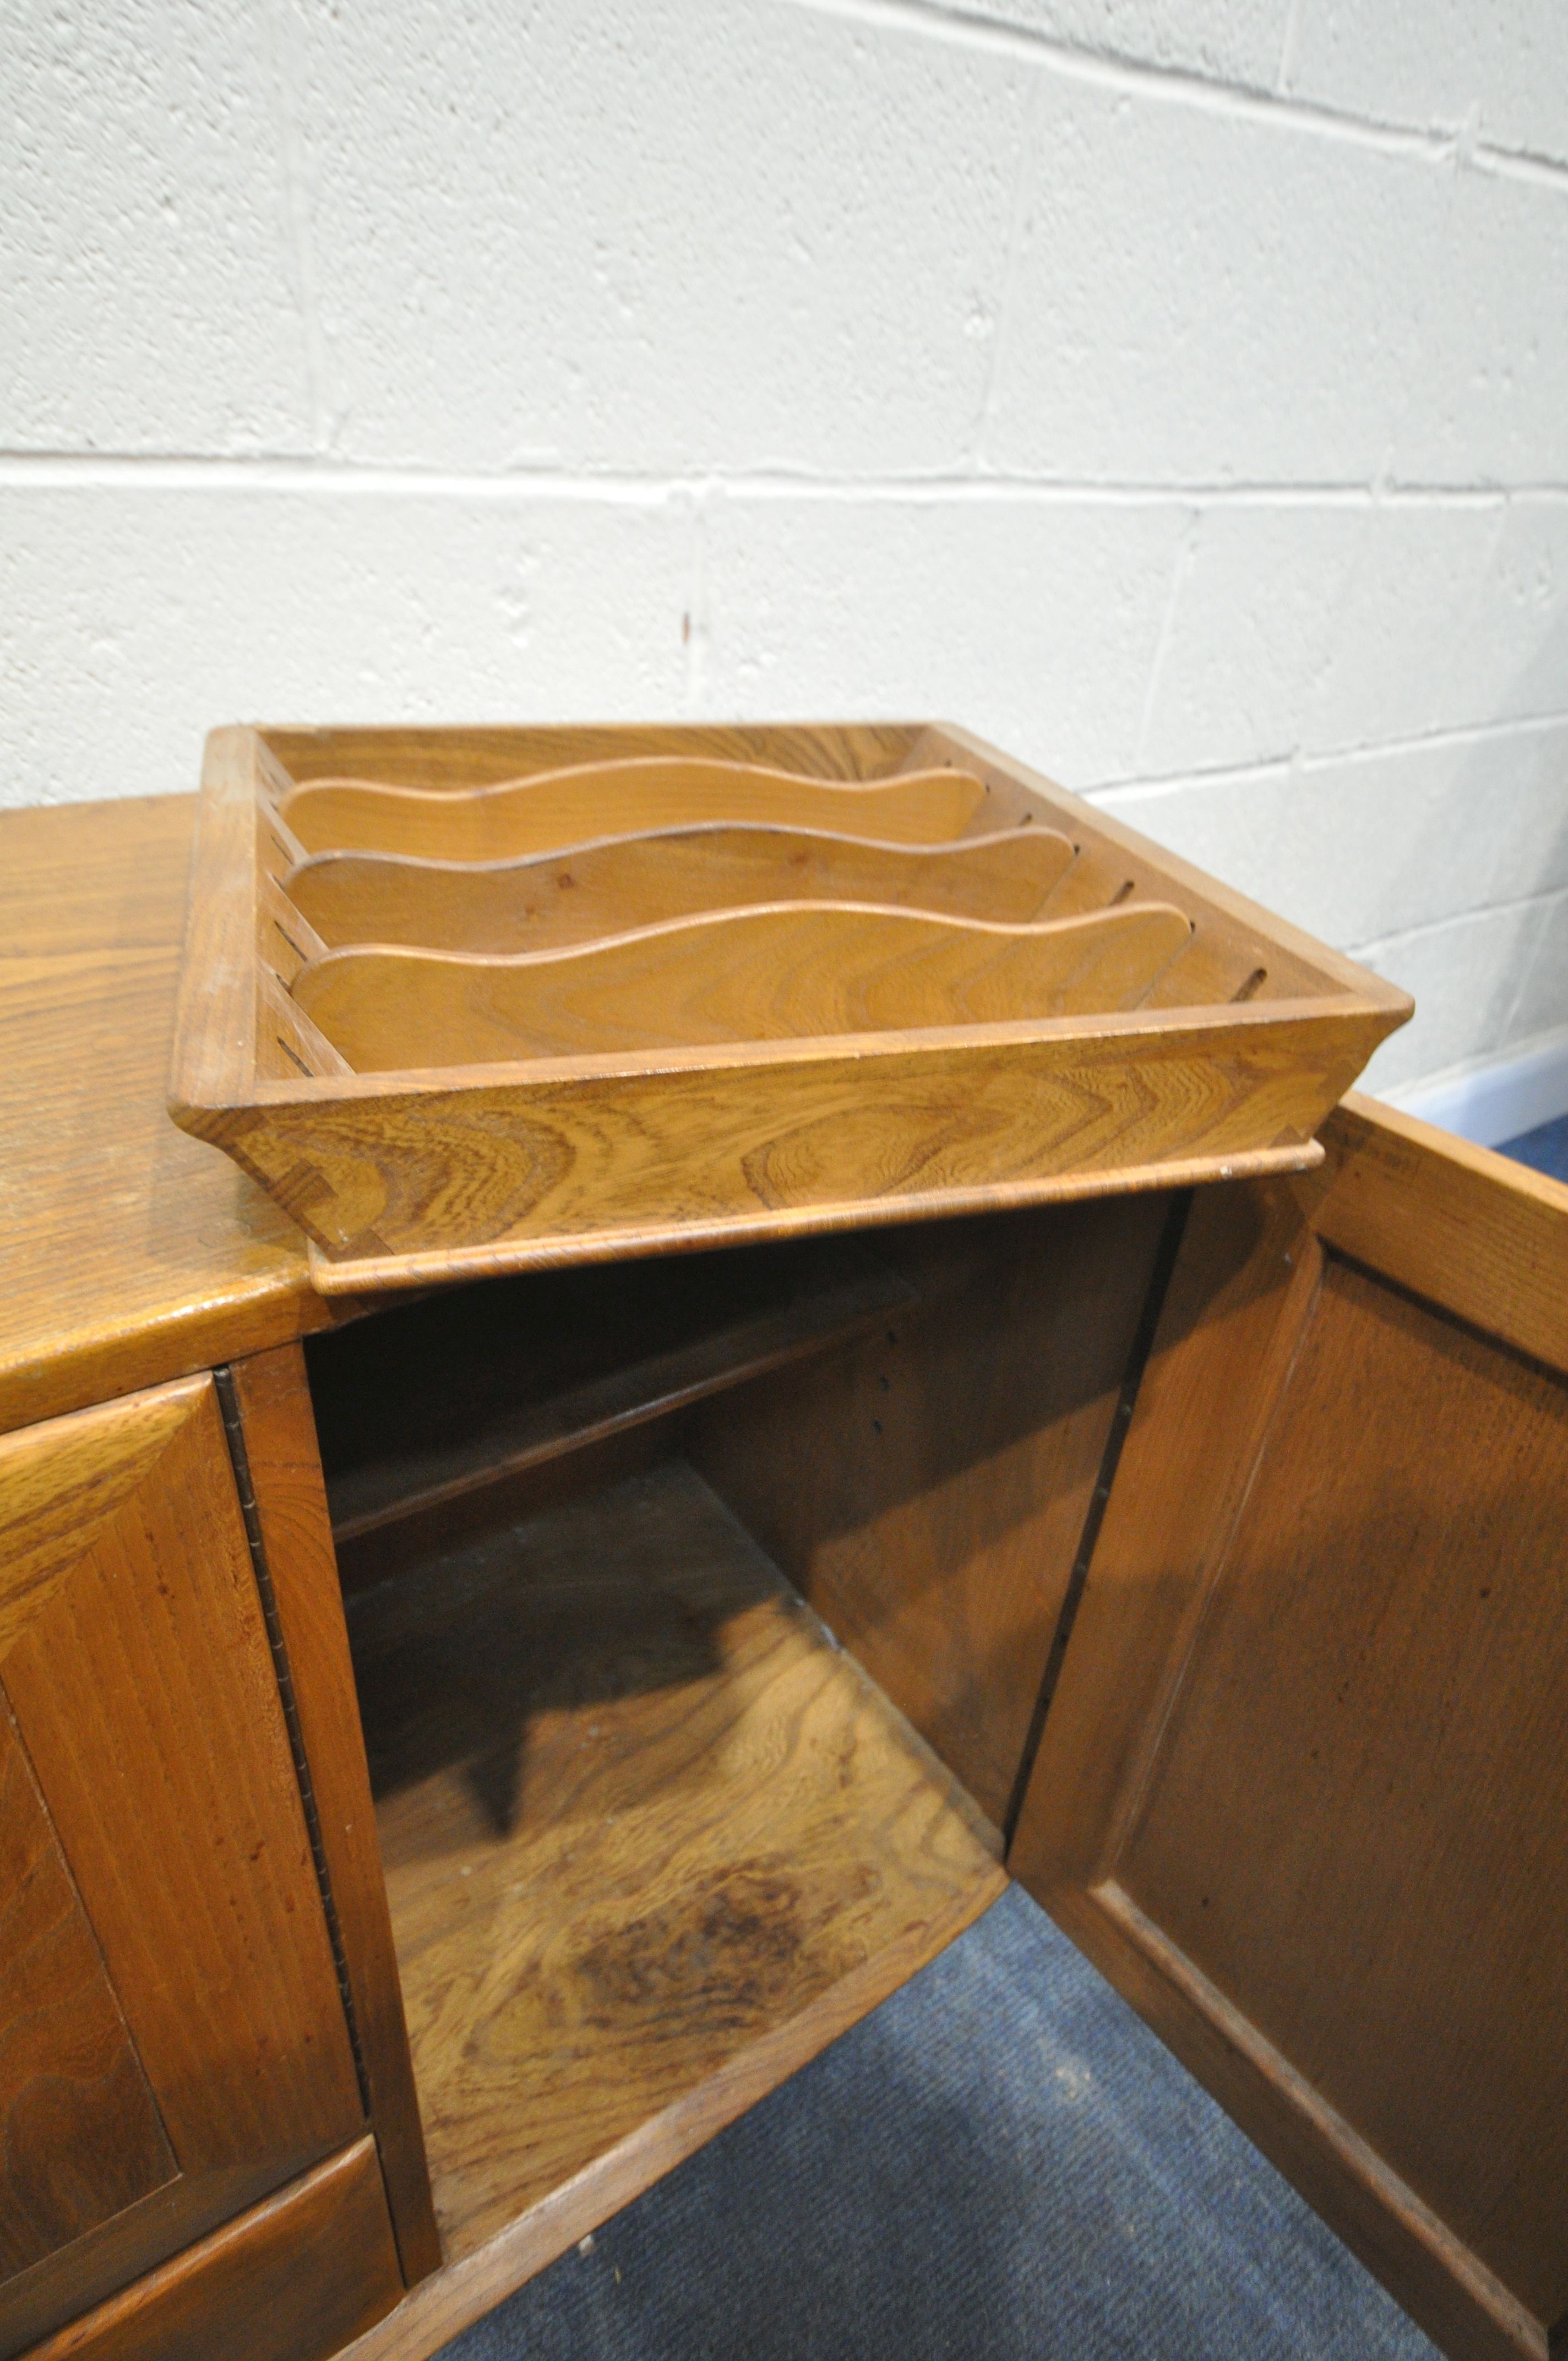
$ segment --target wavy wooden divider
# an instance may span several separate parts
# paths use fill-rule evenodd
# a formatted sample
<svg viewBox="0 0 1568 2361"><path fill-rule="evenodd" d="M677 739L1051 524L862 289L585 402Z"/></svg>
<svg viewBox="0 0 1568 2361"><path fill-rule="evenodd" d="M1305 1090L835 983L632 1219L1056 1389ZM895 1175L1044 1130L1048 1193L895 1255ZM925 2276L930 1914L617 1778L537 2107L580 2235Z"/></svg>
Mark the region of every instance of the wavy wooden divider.
<svg viewBox="0 0 1568 2361"><path fill-rule="evenodd" d="M605 840L515 861L477 865L421 861L393 854L334 851L313 855L285 877L286 896L328 948L373 943L499 954L560 947L693 915L785 900L862 902L1003 923L1033 921L1074 860L1072 842L1056 830L1028 829L920 848L873 842L817 830L717 822Z"/></svg>
<svg viewBox="0 0 1568 2361"><path fill-rule="evenodd" d="M669 756L741 762L826 780L867 781L947 764L984 772L985 764L949 743L945 733L926 722L608 723L367 726L266 729L265 742L287 785L350 778L432 791L465 792L587 764Z"/></svg>
<svg viewBox="0 0 1568 2361"><path fill-rule="evenodd" d="M308 853L345 849L468 862L510 859L600 837L711 821L755 820L785 827L841 831L901 845L937 844L958 838L984 801L988 789L974 774L948 766L871 783L827 781L747 763L689 757L646 757L586 764L468 792L424 791L354 779L323 779L292 788L281 800L281 817Z"/></svg>
<svg viewBox="0 0 1568 2361"><path fill-rule="evenodd" d="M306 963L293 981L294 996L313 1022L358 1072L710 1044L1040 1019L1133 1007L1190 938L1190 920L1171 906L1146 905L1030 928L1008 928L855 905L799 904L706 915L564 951L496 958L375 945L329 952Z"/></svg>

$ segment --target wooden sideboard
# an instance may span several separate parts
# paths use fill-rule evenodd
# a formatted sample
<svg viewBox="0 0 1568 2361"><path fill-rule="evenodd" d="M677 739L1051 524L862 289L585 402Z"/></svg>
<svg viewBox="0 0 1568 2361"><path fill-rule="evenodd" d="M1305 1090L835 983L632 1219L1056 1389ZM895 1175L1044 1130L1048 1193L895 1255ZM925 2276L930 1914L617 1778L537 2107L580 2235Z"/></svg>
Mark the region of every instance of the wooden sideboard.
<svg viewBox="0 0 1568 2361"><path fill-rule="evenodd" d="M13 813L0 824L0 2355L105 2361L418 2361L744 2109L915 1972L1017 1876L1452 2354L1556 2355L1568 2334L1568 1191L1356 1099L1338 1112L1316 1172L354 1301L313 1290L302 1240L229 1162L172 1126L162 1108L193 798Z"/></svg>

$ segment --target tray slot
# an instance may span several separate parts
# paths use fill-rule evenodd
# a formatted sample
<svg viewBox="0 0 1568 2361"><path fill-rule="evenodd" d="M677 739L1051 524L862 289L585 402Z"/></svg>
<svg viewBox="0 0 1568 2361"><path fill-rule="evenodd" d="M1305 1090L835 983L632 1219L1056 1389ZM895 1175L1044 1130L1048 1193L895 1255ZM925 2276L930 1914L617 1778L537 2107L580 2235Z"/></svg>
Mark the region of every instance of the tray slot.
<svg viewBox="0 0 1568 2361"><path fill-rule="evenodd" d="M1322 993L1321 973L1278 944L1261 943L1255 934L1217 915L1198 921L1190 945L1156 983L1145 1005L1152 1009L1242 1004L1254 1000L1288 1000L1310 998Z"/></svg>
<svg viewBox="0 0 1568 2361"><path fill-rule="evenodd" d="M269 880L283 888L291 872L304 859L303 850L280 817L276 807L266 796L258 795L256 817L256 873L259 880Z"/></svg>
<svg viewBox="0 0 1568 2361"><path fill-rule="evenodd" d="M800 904L713 914L564 951L491 959L388 946L331 951L300 970L293 994L313 1023L359 1073L709 1044L1044 1019L1133 1008L1190 937L1190 921L1173 907L1147 904L1036 928L1003 928L854 905Z"/></svg>
<svg viewBox="0 0 1568 2361"><path fill-rule="evenodd" d="M537 1473L572 1457L592 1466L598 1447L714 1394L859 1336L915 1301L916 1289L855 1240L825 1238L780 1247L543 1274L425 1300L376 1321L312 1340L308 1345L333 1523L345 1584L360 1582L388 1562L395 1535L396 1558L511 1515Z"/></svg>
<svg viewBox="0 0 1568 2361"><path fill-rule="evenodd" d="M339 1050L316 1027L271 971L258 965L255 980L255 1033L253 1054L257 1079L271 1082L301 1082L348 1074L353 1069Z"/></svg>
<svg viewBox="0 0 1568 2361"><path fill-rule="evenodd" d="M1321 973L1278 944L1261 943L1256 932L1215 910L1196 920L1189 941L1157 981L1142 1005L1149 1008L1178 1008L1235 1004L1250 999L1311 998L1324 991ZM1086 844L1050 890L1039 915L1054 918L1106 910L1168 895L1169 884L1152 867L1109 846Z"/></svg>
<svg viewBox="0 0 1568 2361"><path fill-rule="evenodd" d="M562 848L601 837L712 821L756 821L841 832L898 844L936 844L956 839L974 818L987 797L984 783L967 771L946 767L872 783L827 781L751 763L688 757L655 757L583 765L469 792L425 791L350 779L322 779L295 788L283 798L281 816L306 851L356 850L450 861L490 862Z"/></svg>
<svg viewBox="0 0 1568 2361"><path fill-rule="evenodd" d="M1054 830L1030 829L919 849L753 823L707 825L615 838L512 862L478 865L420 862L390 854L336 851L310 856L287 877L284 889L324 948L373 943L501 955L565 946L708 911L795 900L850 900L1004 923L1033 921L1075 857L1070 840Z"/></svg>
<svg viewBox="0 0 1568 2361"><path fill-rule="evenodd" d="M264 875L258 881L258 960L262 969L271 972L287 990L306 963L323 955L330 947L294 902L275 882Z"/></svg>

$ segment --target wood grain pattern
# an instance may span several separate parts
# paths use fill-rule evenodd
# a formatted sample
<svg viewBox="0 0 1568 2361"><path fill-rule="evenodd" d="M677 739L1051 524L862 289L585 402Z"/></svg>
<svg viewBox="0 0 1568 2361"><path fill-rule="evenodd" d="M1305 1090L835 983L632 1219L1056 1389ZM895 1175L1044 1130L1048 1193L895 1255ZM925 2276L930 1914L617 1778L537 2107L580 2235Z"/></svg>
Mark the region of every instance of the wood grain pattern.
<svg viewBox="0 0 1568 2361"><path fill-rule="evenodd" d="M895 1234L879 1248L910 1286L910 1300L852 1348L714 1400L688 1424L685 1446L694 1463L997 1825L1004 1825L1053 1637L1083 1528L1168 1201L1159 1193Z"/></svg>
<svg viewBox="0 0 1568 2361"><path fill-rule="evenodd" d="M0 2352L11 2354L358 2132L363 2114L259 1599L211 1378L202 1378L0 1440L0 1499L16 1510L16 1595L23 1604L5 1623L0 1681L175 2167L139 2194L16 2273L0 2293ZM65 1504L85 1511L74 1555L46 1508L53 1469ZM145 2157L149 2130L132 2095L124 2137ZM85 2153L73 2165L85 2182L103 2169ZM32 2128L52 2136L47 2110Z"/></svg>
<svg viewBox="0 0 1568 2361"><path fill-rule="evenodd" d="M574 764L558 771L467 792L393 786L350 779L320 779L293 788L281 799L280 817L308 851L346 849L459 862L501 861L634 830L677 828L707 821L769 821L786 828L821 829L899 844L937 844L957 838L984 801L985 787L970 774L948 767L869 783L812 778L756 763L688 754Z"/></svg>
<svg viewBox="0 0 1568 2361"><path fill-rule="evenodd" d="M311 1783L312 1800L346 1972L377 2140L403 2272L411 2284L438 2266L440 2257L359 1716L303 1356L296 1344L234 1364L231 1374L266 1561Z"/></svg>
<svg viewBox="0 0 1568 2361"><path fill-rule="evenodd" d="M258 934L268 945L260 972L270 974L271 928L258 919L264 891L257 842L272 813L264 751L252 731L231 728L211 733L204 756L202 796L192 853L185 939L175 1026L183 1072L195 1093L220 1096L242 1086L258 1066Z"/></svg>
<svg viewBox="0 0 1568 2361"><path fill-rule="evenodd" d="M190 1419L194 1397L189 1389L171 1388L124 1400L111 1417L72 1419L0 1447L0 1479L4 1480L3 1528L6 1552L0 1577L0 1664L39 1611L49 1606L60 1579L80 1564L100 1532L125 1505Z"/></svg>
<svg viewBox="0 0 1568 2361"><path fill-rule="evenodd" d="M288 900L326 945L388 943L497 954L556 948L698 913L782 901L850 900L1014 924L1032 920L1074 859L1069 839L1047 829L969 839L933 848L878 844L832 833L754 823L702 826L609 839L514 861L474 865L340 851L317 854L294 866L284 881Z"/></svg>
<svg viewBox="0 0 1568 2361"><path fill-rule="evenodd" d="M630 2134L568 2181L485 2242L432 2276L345 2352L341 2361L423 2361L581 2240L818 2054L932 1960L992 1904L994 1890L979 1884L945 1910L916 1923L785 2021L747 2043L704 2081Z"/></svg>
<svg viewBox="0 0 1568 2361"><path fill-rule="evenodd" d="M141 1460L141 1480L9 1643L0 1665L5 1686L187 2174L234 2153L307 2158L358 2126L359 2104L252 1569L211 1380L197 1378L167 1390L184 1416ZM106 1454L119 1452L123 1426L138 1444L145 1430L134 1400L9 1438L0 1447L0 1480L94 1429ZM149 1787L143 1814L127 1813L122 1798L136 1766ZM236 1980L230 1964L237 1946L258 1965L254 1989ZM178 1984L166 1972L171 1950L189 1963Z"/></svg>
<svg viewBox="0 0 1568 2361"><path fill-rule="evenodd" d="M1018 1872L1448 2350L1458 2356L1544 2355L1568 2312L1568 1961L1555 1935L1560 1863L1568 1850L1568 1755L1561 1743L1568 1653L1561 1609L1563 1502L1568 1496L1568 1394L1561 1371L1519 1351L1568 1287L1568 1234L1534 1177L1404 1119L1387 1126L1366 1101L1329 1127L1330 1161L1308 1180L1200 1195L1174 1279L1013 1850ZM1409 1291L1424 1262L1438 1301Z"/></svg>
<svg viewBox="0 0 1568 2361"><path fill-rule="evenodd" d="M1140 904L1174 904L1193 925L1184 945L1150 983L1135 1023L1102 1012L952 1026L928 1020L845 1033L836 1068L795 1057L789 1040L702 1041L696 1049L626 1048L543 1060L496 1056L467 1022L439 1047L485 1062L408 1067L417 1044L379 1042L374 1054L405 1060L381 1075L336 1072L342 1057L285 987L300 946L279 948L276 917L255 886L225 895L225 863L245 854L245 829L217 818L197 850L195 893L225 902L254 967L250 1059L194 1038L208 1013L198 990L185 1004L176 1035L169 1103L176 1122L233 1155L308 1231L324 1292L468 1272L767 1235L771 1213L740 1145L764 1114L768 1133L798 1139L807 1091L827 1088L813 1119L860 1143L837 1191L776 1207L782 1235L805 1213L819 1226L877 1218L889 1197L901 1219L1010 1202L1025 1169L1036 1198L1217 1175L1240 1157L1305 1165L1312 1132L1380 1038L1409 1013L1407 996L1272 920L991 751L929 724L880 733L816 724L795 733L809 794L840 800L950 790L965 775L978 784L963 840L1052 830L1077 844L1072 897L1047 896L1044 918L1128 916ZM366 791L450 826L455 811L557 793L537 768L548 733L455 733L444 759L433 738L389 732L387 759L406 778L431 757L427 786ZM246 764L258 810L301 814L305 796L337 794L324 752L336 736L216 732L206 795L222 807ZM768 766L778 733L692 730L620 740L613 762ZM1277 1072L1310 1028L1334 1049L1332 1094L1296 1090L1299 1118L1275 1125L1255 1034L1258 1026L1281 1037L1262 1056ZM1093 1154L1098 1111L1083 1067L1113 1037L1131 1112L1113 1158ZM971 1106L1000 1089L1031 1098L1043 1078L1067 1085L1078 1119L1047 1142L1039 1125L993 1108L981 1137ZM612 1133L652 1190L604 1185L605 1147ZM522 785L473 789L473 778L505 750ZM1223 1151L1201 1134L1216 1095L1231 1109ZM541 1209L565 1178L575 1212L559 1224ZM292 790L279 749L309 762L311 777ZM553 1095L565 1082L584 1085L565 1120ZM854 1088L860 1122L841 1122L839 1086ZM575 746L580 759L616 738L590 730ZM1002 1084L992 1054L1003 1049L1017 1068ZM853 1012L838 1005L823 1021L853 1026ZM375 733L347 733L363 753L374 753ZM257 872L276 883L276 845ZM919 1060L919 1103L903 1090Z"/></svg>
<svg viewBox="0 0 1568 2361"><path fill-rule="evenodd" d="M0 813L0 1170L5 1175L5 1221L0 1225L0 1431L60 1414L293 1336L335 1316L311 1286L304 1245L295 1225L227 1159L170 1124L163 1102L196 797L183 796Z"/></svg>
<svg viewBox="0 0 1568 2361"><path fill-rule="evenodd" d="M1336 1117L1336 1134L1347 1146L1326 1175L1327 1191L1314 1206L1314 1227L1329 1246L1385 1272L1397 1282L1559 1371L1568 1372L1568 1297L1561 1279L1568 1260L1568 1185L1446 1133L1436 1147L1431 1127L1353 1092ZM1404 1205L1412 1186L1420 1189L1421 1219L1409 1220Z"/></svg>
<svg viewBox="0 0 1568 2361"><path fill-rule="evenodd" d="M1190 937L1189 921L1175 909L1146 906L1030 928L1008 928L856 905L801 905L709 913L594 944L500 959L374 946L329 951L298 970L291 989L305 1012L359 1073L729 1043L1048 1019L1134 1007Z"/></svg>
<svg viewBox="0 0 1568 2361"><path fill-rule="evenodd" d="M44 2259L175 2178L179 2171L91 1930L8 1712L0 1708L0 2282Z"/></svg>
<svg viewBox="0 0 1568 2361"><path fill-rule="evenodd" d="M1002 1874L964 1800L688 1468L674 1464L355 1597L349 1618L436 2202L450 2257L466 2254L918 1926L949 1927L955 1906L998 1892Z"/></svg>
<svg viewBox="0 0 1568 2361"><path fill-rule="evenodd" d="M1095 1020L1095 1032L1031 1041L1003 1028L931 1036L920 1049L889 1049L885 1036L661 1052L652 1073L629 1061L579 1061L521 1087L498 1079L507 1069L478 1069L466 1087L435 1075L363 1105L378 1078L355 1076L334 1101L239 1111L217 1124L236 1159L267 1182L323 1250L312 1270L320 1290L353 1291L576 1260L743 1242L1316 1164L1312 1126L1359 1067L1364 1041L1380 1028L1373 1011L1358 1041L1340 1019L1243 1010L1222 1019L1227 1046L1194 1059L1190 1043L1170 1038L1125 1048L1132 1018ZM1261 1152L1247 1147L1260 1133L1277 1144Z"/></svg>
<svg viewBox="0 0 1568 2361"><path fill-rule="evenodd" d="M327 2361L395 2304L402 2291L373 2141L366 2136L36 2348L28 2361L210 2361L221 2352L224 2361Z"/></svg>

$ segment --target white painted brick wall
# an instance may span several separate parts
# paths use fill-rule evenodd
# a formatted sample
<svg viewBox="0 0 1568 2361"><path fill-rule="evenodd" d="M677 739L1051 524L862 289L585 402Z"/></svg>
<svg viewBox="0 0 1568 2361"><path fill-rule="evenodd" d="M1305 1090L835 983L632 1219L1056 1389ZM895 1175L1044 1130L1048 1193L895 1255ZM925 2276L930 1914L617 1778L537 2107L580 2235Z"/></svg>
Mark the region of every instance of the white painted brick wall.
<svg viewBox="0 0 1568 2361"><path fill-rule="evenodd" d="M592 0L528 11L502 0L0 1L10 116L0 151L0 803L159 791L191 784L214 719L947 712L972 725L1411 987L1421 1007L1373 1076L1392 1087L1568 1027L1568 16L1558 0Z"/></svg>

